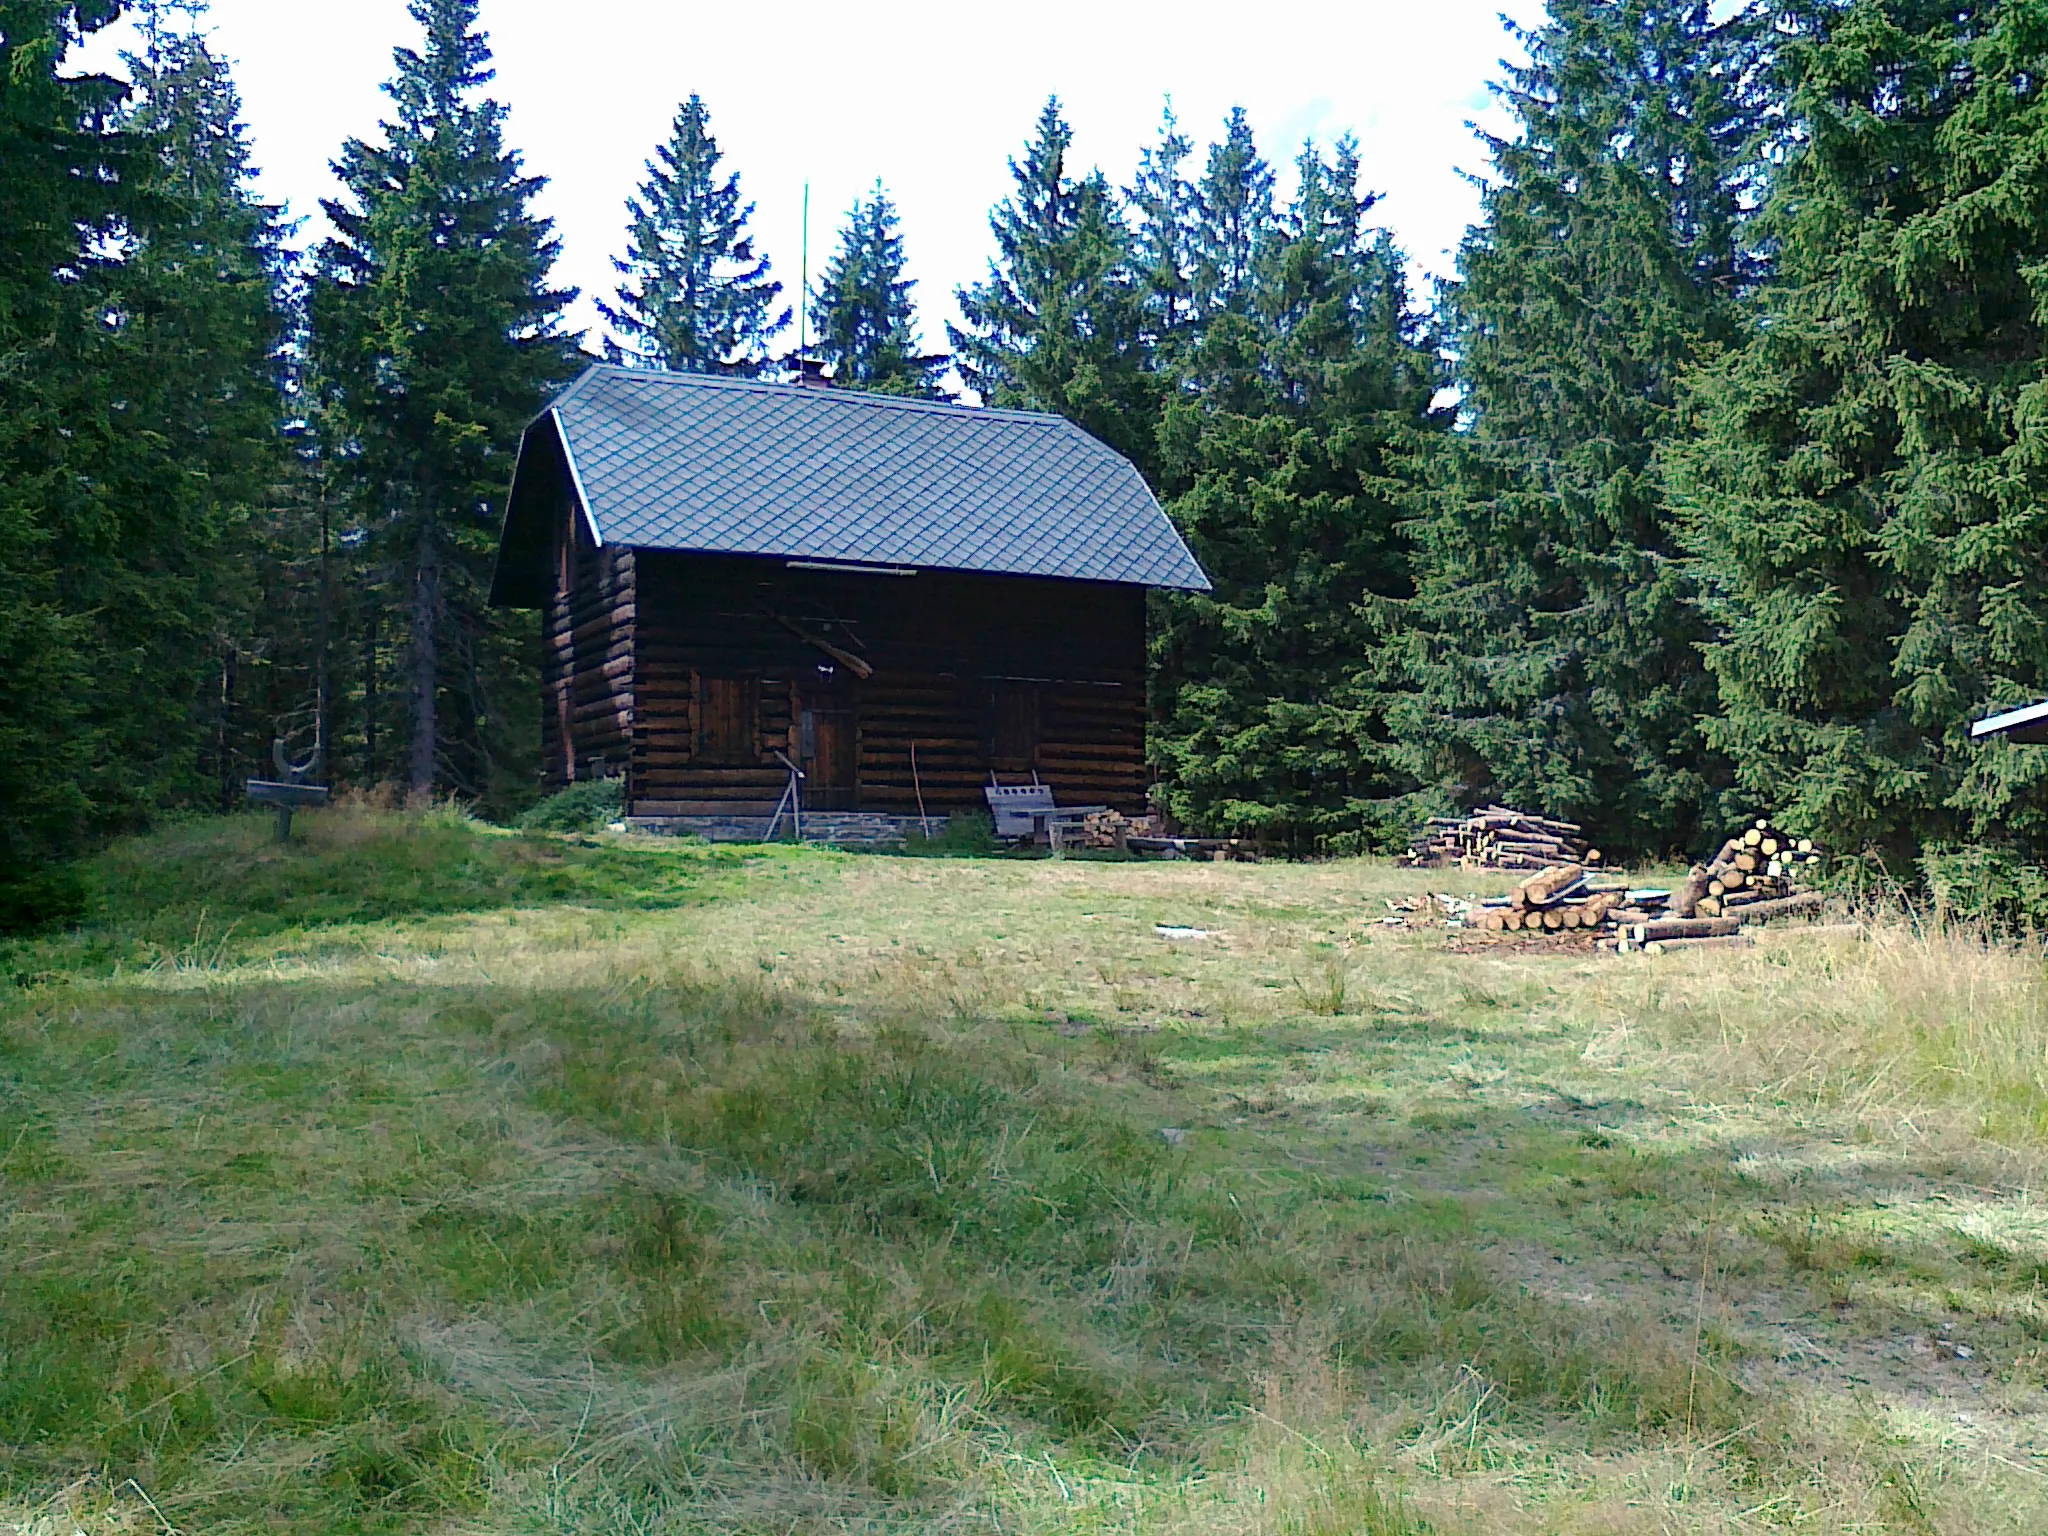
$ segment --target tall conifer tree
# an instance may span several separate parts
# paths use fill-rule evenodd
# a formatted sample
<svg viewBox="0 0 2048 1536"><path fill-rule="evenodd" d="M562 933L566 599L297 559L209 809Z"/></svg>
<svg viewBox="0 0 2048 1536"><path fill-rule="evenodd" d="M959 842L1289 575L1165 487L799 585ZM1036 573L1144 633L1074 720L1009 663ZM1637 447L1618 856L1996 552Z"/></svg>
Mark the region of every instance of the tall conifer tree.
<svg viewBox="0 0 2048 1536"><path fill-rule="evenodd" d="M1135 183L1124 191L1124 201L1134 220L1134 259L1144 293L1147 316L1147 340L1158 366L1170 369L1183 353L1195 318L1197 194L1184 169L1193 149L1192 141L1181 131L1170 101L1165 105L1157 141L1142 150Z"/></svg>
<svg viewBox="0 0 2048 1536"><path fill-rule="evenodd" d="M1385 602L1407 597L1411 582L1397 527L1403 504L1402 457L1414 435L1435 425L1430 405L1439 382L1431 337L1409 305L1401 257L1384 231L1373 229L1354 145L1343 141L1331 159L1306 149L1300 160L1300 190L1285 220L1255 232L1252 271L1208 319L1180 374L1160 432L1169 509L1216 585L1213 593L1162 598L1156 609L1152 748L1167 809L1192 826L1258 835L1297 850L1359 849L1386 839L1391 805L1407 784L1386 740ZM1257 154L1246 137L1210 165L1233 164L1232 185L1258 184L1241 173Z"/></svg>
<svg viewBox="0 0 2048 1536"><path fill-rule="evenodd" d="M125 683L133 699L159 701L157 731L140 730L150 711L130 702L121 714L137 734L116 748L129 761L177 765L180 798L199 794L194 736L213 750L215 783L229 766L217 761L223 685L232 685L233 652L270 637L249 635L257 594L248 582L243 543L251 516L271 499L286 466L281 380L289 261L280 209L260 202L251 189L254 171L237 90L227 68L199 34L191 0L141 4L142 47L124 57L133 86L121 128L150 146L156 196L121 271L133 351L124 410L138 428L130 471L140 476L119 493L156 525L148 584L159 587L176 570L179 596L176 602L100 601L133 628L117 648L129 660ZM103 687L117 674L102 668Z"/></svg>
<svg viewBox="0 0 2048 1536"><path fill-rule="evenodd" d="M1405 643L1414 692L1399 731L1413 772L1443 800L1499 798L1588 821L1611 847L1653 851L1689 844L1726 778L1695 724L1713 705L1697 654L1703 630L1688 600L1657 453L1673 437L1679 376L1694 359L1737 336L1736 295L1747 278L1738 228L1757 104L1746 95L1754 52L1751 18L1717 21L1707 0L1553 0L1547 22L1522 35L1528 58L1503 89L1521 131L1486 140L1495 168L1443 304L1467 428L1445 438L1411 532L1422 582Z"/></svg>
<svg viewBox="0 0 2048 1536"><path fill-rule="evenodd" d="M1965 726L1981 709L2048 694L2048 205L2038 167L2048 162L2047 3L2018 0L1959 6L1924 0L1857 0L1807 8L1779 53L1790 152L1763 220L1778 266L1750 341L1703 372L1690 394L1697 434L1673 459L1713 641L1706 653L1721 705L1708 739L1735 758L1746 797L1843 846L1877 844L1906 855L1925 839L1954 835L2014 839L2037 859L2048 846L2048 764L2038 748L1971 747Z"/></svg>
<svg viewBox="0 0 2048 1536"><path fill-rule="evenodd" d="M813 302L818 319L814 351L830 368L835 382L871 391L934 398L940 396L939 379L950 360L943 354L923 354L919 347L915 309L897 211L879 180L868 200L856 200L840 233L839 248L826 269Z"/></svg>
<svg viewBox="0 0 2048 1536"><path fill-rule="evenodd" d="M271 212L251 198L233 87L200 42L168 26L167 7L140 5L146 48L128 58L135 88L61 72L65 48L117 13L114 5L0 4L0 358L0 586L0 927L37 915L50 894L36 872L98 830L134 821L195 790L199 691L222 619L222 540L247 514L273 466L279 403L271 371L279 321L272 303L276 233Z"/></svg>
<svg viewBox="0 0 2048 1536"><path fill-rule="evenodd" d="M1133 268L1130 233L1122 222L1113 190L1099 171L1074 178L1066 165L1073 135L1056 98L1047 100L1022 160L1009 162L1015 190L990 216L997 249L985 281L957 293L965 327L948 326L956 365L965 382L989 403L1047 410L1066 416L1147 468L1155 466L1158 387L1144 342L1144 298Z"/></svg>
<svg viewBox="0 0 2048 1536"><path fill-rule="evenodd" d="M82 688L91 675L91 616L66 605L59 577L81 523L93 521L85 460L68 428L90 386L99 340L91 323L104 249L87 237L116 231L137 182L128 145L97 131L121 94L112 80L66 74L60 64L69 46L115 17L114 3L49 4L41 0L0 0L0 329L0 445L0 931L35 921L53 896L45 874L54 859L76 848L95 811L87 789L93 757Z"/></svg>
<svg viewBox="0 0 2048 1536"><path fill-rule="evenodd" d="M1218 311L1242 313L1250 309L1256 264L1264 245L1274 231L1275 172L1259 152L1243 107L1233 107L1226 120L1224 136L1209 147L1204 173L1196 187L1193 239L1195 303L1204 315Z"/></svg>
<svg viewBox="0 0 2048 1536"><path fill-rule="evenodd" d="M312 301L313 338L330 427L359 490L359 513L381 552L409 640L409 786L418 794L446 785L482 793L500 772L525 777L534 750L527 635L485 604L485 580L519 431L572 366L558 317L573 295L547 285L557 248L550 224L530 209L541 184L503 142L505 107L481 93L493 75L487 41L476 25L477 0L410 0L409 12L426 34L422 49L396 49L396 75L385 88L396 108L378 143L348 140L335 167L349 195L324 205L337 233L322 247Z"/></svg>
<svg viewBox="0 0 2048 1536"><path fill-rule="evenodd" d="M754 206L742 199L737 172L721 174L722 155L702 99L693 93L678 111L669 141L658 149L637 195L628 201L629 222L627 255L613 263L624 279L614 304L598 303L599 311L623 340L622 355L647 365L683 371L756 376L768 366L770 340L790 323L789 307L780 304L781 284L770 276L770 260L756 252L746 227Z"/></svg>

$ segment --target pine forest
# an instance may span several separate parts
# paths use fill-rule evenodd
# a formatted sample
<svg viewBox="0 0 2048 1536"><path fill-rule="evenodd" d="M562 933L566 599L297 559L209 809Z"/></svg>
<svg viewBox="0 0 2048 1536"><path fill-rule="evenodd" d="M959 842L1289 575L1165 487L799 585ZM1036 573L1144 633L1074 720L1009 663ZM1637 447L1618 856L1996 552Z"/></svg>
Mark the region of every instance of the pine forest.
<svg viewBox="0 0 2048 1536"><path fill-rule="evenodd" d="M744 176L716 137L717 79L684 96L621 216L600 335L573 329L542 177L513 142L477 0L411 0L374 133L332 147L340 187L313 242L262 197L237 87L193 5L160 0L0 0L0 931L65 921L83 899L70 866L109 837L168 816L234 809L274 751L321 752L334 785L514 818L540 793L536 618L486 601L506 490L523 425L589 362L779 379L801 345L838 387L1061 414L1135 462L1211 577L1213 591L1151 597L1149 750L1156 805L1178 827L1304 856L1397 847L1430 817L1497 802L1593 828L1611 858L1703 857L1730 826L1761 815L1911 883L1961 856L2019 872L2048 854L2048 753L1969 737L1971 721L2048 692L2048 0L1551 0L1494 84L1512 129L1480 140L1479 218L1429 292L1383 222L1374 169L1353 141L1262 144L1244 111L1198 126L1171 110L1114 174L1080 161L1059 99L1018 128L1006 196L986 214L987 264L947 325L922 317L886 164L804 273L759 243ZM117 76L75 69L73 49L117 22L135 39Z"/></svg>

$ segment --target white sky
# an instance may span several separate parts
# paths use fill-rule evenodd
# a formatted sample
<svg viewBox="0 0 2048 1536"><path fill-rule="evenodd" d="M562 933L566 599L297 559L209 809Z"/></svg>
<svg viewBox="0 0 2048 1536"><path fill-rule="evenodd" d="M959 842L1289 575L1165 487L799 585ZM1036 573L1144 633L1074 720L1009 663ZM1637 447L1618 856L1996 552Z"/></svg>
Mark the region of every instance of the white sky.
<svg viewBox="0 0 2048 1536"><path fill-rule="evenodd" d="M571 323L595 326L591 293L611 294L627 198L685 95L703 95L726 160L757 207L752 227L793 303L798 282L804 182L810 183L810 269L815 281L847 206L880 176L899 205L926 345L943 347L955 286L981 277L992 249L986 213L1010 189L1006 159L1019 151L1048 92L1057 92L1075 129L1078 169L1096 164L1125 186L1169 96L1199 155L1232 104L1243 105L1287 192L1290 163L1304 135L1326 143L1348 130L1360 139L1366 185L1385 194L1379 210L1421 273L1446 273L1478 196L1458 172L1486 169L1467 120L1503 126L1486 88L1511 47L1498 13L1535 20L1541 0L1268 0L1250 3L1040 0L1016 6L937 4L924 0L698 4L656 0L484 0L482 14L499 70L492 91L510 106L509 140L549 184L539 203L564 242L557 280L583 290ZM308 246L325 233L317 203L337 190L328 165L345 137L375 135L394 44L418 42L403 0L213 0L207 26L241 86L264 196L310 218L299 239Z"/></svg>

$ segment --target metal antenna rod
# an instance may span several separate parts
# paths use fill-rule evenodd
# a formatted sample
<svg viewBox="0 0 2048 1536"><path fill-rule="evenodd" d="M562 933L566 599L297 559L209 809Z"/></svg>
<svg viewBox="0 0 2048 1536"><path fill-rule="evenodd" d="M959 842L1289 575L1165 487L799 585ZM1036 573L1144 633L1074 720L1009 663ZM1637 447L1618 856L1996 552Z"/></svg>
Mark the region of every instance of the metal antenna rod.
<svg viewBox="0 0 2048 1536"><path fill-rule="evenodd" d="M802 229L800 243L799 347L798 356L798 370L800 382L804 372L804 364L808 354L807 315L808 281L808 219L809 185L807 180L803 186L802 209Z"/></svg>

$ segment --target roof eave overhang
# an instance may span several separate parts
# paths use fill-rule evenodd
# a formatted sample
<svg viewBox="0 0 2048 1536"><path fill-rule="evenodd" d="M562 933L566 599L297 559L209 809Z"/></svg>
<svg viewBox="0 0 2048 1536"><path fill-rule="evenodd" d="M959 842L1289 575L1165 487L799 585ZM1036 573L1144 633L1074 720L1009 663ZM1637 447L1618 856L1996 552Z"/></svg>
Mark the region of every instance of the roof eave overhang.
<svg viewBox="0 0 2048 1536"><path fill-rule="evenodd" d="M1192 578L1158 578L1145 575L943 564L902 558L784 549L717 547L628 540L620 540L615 547L654 554L713 559L740 559L774 561L790 568L840 574L904 576L929 573L1036 581L1058 581L1098 586L1196 594L1213 591L1213 585L1199 569Z"/></svg>
<svg viewBox="0 0 2048 1536"><path fill-rule="evenodd" d="M536 608L545 606L548 596L548 548L553 539L546 486L535 485L535 477L550 474L541 445L543 432L551 435L564 464L568 463L567 444L558 415L552 409L535 418L521 435L501 526L488 601L497 607ZM584 502L571 469L569 490L581 506Z"/></svg>
<svg viewBox="0 0 2048 1536"><path fill-rule="evenodd" d="M2048 743L2048 701L2005 712L1974 722L1970 729L1971 738L1979 740L1995 736L2025 744Z"/></svg>
<svg viewBox="0 0 2048 1536"><path fill-rule="evenodd" d="M568 428L557 406L550 409L546 416L552 421L568 473L571 487L595 547L604 548L605 541L578 467Z"/></svg>

